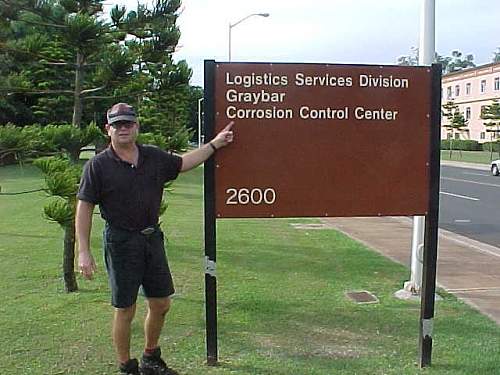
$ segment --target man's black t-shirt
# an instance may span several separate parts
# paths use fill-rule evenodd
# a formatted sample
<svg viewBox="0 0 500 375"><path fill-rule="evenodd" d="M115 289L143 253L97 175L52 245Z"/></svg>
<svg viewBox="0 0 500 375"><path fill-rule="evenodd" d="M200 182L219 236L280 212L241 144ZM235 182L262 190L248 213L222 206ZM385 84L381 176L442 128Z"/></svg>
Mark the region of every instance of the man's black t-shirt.
<svg viewBox="0 0 500 375"><path fill-rule="evenodd" d="M80 200L100 205L101 215L111 226L128 230L139 230L157 224L164 184L168 181L176 179L182 166L182 157L162 151L155 146L138 145L139 151L139 159L137 167L120 159L114 151L111 146L87 162L85 166L77 196Z"/></svg>

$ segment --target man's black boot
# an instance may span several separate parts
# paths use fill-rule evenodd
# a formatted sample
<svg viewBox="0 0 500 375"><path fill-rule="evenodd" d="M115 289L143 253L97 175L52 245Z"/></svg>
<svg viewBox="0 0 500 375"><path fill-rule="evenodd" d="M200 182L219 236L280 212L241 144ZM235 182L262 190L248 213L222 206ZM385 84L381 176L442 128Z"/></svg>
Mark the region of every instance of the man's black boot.
<svg viewBox="0 0 500 375"><path fill-rule="evenodd" d="M142 357L141 362L140 369L143 375L179 375L175 370L169 368L161 357L161 351L159 347L151 353L144 353Z"/></svg>
<svg viewBox="0 0 500 375"><path fill-rule="evenodd" d="M125 363L121 364L119 368L120 372L120 375L140 375L138 363L137 359L133 358L135 359L130 359Z"/></svg>

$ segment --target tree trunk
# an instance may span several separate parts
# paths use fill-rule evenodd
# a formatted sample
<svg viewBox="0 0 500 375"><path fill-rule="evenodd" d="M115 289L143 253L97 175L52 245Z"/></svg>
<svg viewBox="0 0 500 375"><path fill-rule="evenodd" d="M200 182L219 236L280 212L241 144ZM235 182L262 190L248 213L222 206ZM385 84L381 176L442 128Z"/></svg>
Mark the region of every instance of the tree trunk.
<svg viewBox="0 0 500 375"><path fill-rule="evenodd" d="M79 149L68 150L67 155L68 155L71 162L71 163L75 164L78 163L78 162L80 158L80 153L81 153Z"/></svg>
<svg viewBox="0 0 500 375"><path fill-rule="evenodd" d="M83 69L84 57L81 52L77 52L76 61L75 76L74 99L74 110L72 122L73 126L77 127L81 127L82 111L82 102L81 95L83 80Z"/></svg>
<svg viewBox="0 0 500 375"><path fill-rule="evenodd" d="M67 292L74 292L78 290L78 287L74 270L75 252L75 224L74 219L70 225L64 228L64 243L63 266L63 272L64 278L65 288Z"/></svg>
<svg viewBox="0 0 500 375"><path fill-rule="evenodd" d="M493 136L491 136L490 143L490 161L494 160L492 159L493 149Z"/></svg>

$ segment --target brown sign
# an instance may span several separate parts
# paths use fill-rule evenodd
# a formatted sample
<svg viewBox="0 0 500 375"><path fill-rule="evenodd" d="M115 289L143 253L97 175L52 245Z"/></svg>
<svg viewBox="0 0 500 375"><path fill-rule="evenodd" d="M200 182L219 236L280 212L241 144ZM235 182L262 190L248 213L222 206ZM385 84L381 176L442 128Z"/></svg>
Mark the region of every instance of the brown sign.
<svg viewBox="0 0 500 375"><path fill-rule="evenodd" d="M216 153L215 185L216 217L313 217L336 216L422 215L428 211L429 183L431 89L431 69L425 67L376 66L312 64L227 63L216 63L215 76L215 132L220 131L229 121L234 121L235 140L232 145Z"/></svg>

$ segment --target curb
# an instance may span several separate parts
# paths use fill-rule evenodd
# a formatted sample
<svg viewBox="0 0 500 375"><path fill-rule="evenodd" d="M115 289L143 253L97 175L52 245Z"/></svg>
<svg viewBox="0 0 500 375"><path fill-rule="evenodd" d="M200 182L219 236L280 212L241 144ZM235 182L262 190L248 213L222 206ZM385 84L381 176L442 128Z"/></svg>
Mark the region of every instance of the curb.
<svg viewBox="0 0 500 375"><path fill-rule="evenodd" d="M468 168L486 171L490 171L490 165L488 164L471 163L454 161L445 160L441 160L441 166L451 166L455 167Z"/></svg>

